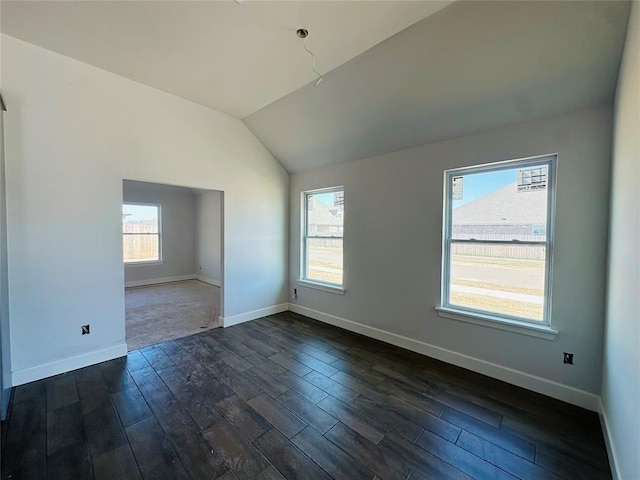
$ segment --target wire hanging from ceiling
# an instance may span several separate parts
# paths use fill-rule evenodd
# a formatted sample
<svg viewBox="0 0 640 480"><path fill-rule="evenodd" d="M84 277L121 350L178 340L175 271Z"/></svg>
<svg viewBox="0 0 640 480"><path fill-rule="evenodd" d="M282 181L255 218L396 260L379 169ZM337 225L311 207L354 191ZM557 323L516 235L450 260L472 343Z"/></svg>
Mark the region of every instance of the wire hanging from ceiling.
<svg viewBox="0 0 640 480"><path fill-rule="evenodd" d="M316 84L317 87L323 79L323 75L319 73L316 69L315 64L315 56L313 52L307 47L306 43L306 39L309 34L308 30L303 28L299 28L296 32L297 36L302 39L302 43L305 50L311 56L312 60L312 70L318 77Z"/></svg>

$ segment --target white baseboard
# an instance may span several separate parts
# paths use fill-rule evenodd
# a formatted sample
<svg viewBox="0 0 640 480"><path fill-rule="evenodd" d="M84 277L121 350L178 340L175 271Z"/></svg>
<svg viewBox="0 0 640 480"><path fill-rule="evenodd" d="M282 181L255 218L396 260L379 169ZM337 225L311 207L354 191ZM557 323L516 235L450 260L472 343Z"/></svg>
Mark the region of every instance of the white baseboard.
<svg viewBox="0 0 640 480"><path fill-rule="evenodd" d="M71 357L50 362L40 365L19 370L12 372L12 386L16 386L63 373L127 355L127 346L125 342L111 347Z"/></svg>
<svg viewBox="0 0 640 480"><path fill-rule="evenodd" d="M599 411L600 397L594 394L526 373L423 342L366 325L295 304L289 304L289 310L341 328L398 346L475 372L480 373L535 392L540 393L595 412Z"/></svg>
<svg viewBox="0 0 640 480"><path fill-rule="evenodd" d="M221 281L208 277L199 275L194 276L196 279L205 283L210 284L217 287L221 287Z"/></svg>
<svg viewBox="0 0 640 480"><path fill-rule="evenodd" d="M193 274L189 274L187 275L182 275L165 277L161 277L142 280L125 282L125 288L142 286L159 284L180 281L197 279L197 275Z"/></svg>
<svg viewBox="0 0 640 480"><path fill-rule="evenodd" d="M266 316L283 312L289 310L289 306L288 302L283 304L276 305L256 310L247 312L229 317L220 317L220 325L223 327L229 327L235 325Z"/></svg>
<svg viewBox="0 0 640 480"><path fill-rule="evenodd" d="M604 439L612 476L612 480L619 480L620 478L617 467L618 463L615 449L613 439L611 436L605 408L600 397L599 406L599 412L600 422Z"/></svg>

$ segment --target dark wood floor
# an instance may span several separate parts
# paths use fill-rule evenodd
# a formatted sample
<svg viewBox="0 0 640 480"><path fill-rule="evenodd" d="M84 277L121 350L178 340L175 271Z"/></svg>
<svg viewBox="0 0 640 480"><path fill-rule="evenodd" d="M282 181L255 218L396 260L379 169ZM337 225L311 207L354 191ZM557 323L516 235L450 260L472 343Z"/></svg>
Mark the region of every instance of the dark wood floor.
<svg viewBox="0 0 640 480"><path fill-rule="evenodd" d="M592 479L611 478L598 419L593 413L287 312L226 329L218 329L133 352L125 359L115 360L16 388L2 454L2 479L182 479L275 479L279 478L400 479Z"/></svg>

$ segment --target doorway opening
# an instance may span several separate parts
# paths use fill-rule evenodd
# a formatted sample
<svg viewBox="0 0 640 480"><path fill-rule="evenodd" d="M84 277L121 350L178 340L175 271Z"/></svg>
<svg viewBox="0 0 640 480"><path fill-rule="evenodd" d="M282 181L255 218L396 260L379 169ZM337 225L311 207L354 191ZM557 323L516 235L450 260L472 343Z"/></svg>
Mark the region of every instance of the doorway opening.
<svg viewBox="0 0 640 480"><path fill-rule="evenodd" d="M129 351L138 349L212 329L220 325L219 319L222 313L223 259L223 192L217 191L128 180L123 180L123 207L122 211L123 263L125 282L125 317L126 339Z"/></svg>

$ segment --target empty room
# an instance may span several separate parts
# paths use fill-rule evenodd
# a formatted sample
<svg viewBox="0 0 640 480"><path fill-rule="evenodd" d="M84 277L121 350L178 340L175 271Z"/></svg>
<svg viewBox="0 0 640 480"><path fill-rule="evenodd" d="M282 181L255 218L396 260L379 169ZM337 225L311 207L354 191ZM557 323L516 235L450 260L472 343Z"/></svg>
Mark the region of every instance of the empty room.
<svg viewBox="0 0 640 480"><path fill-rule="evenodd" d="M3 479L480 479L589 479L640 480L640 197L640 4L636 1L238 1L0 1L0 272L1 474Z"/></svg>
<svg viewBox="0 0 640 480"><path fill-rule="evenodd" d="M123 184L123 258L125 277L125 307L126 341L129 350L134 350L219 327L221 288L221 258L222 192L199 190L183 187L125 180Z"/></svg>

